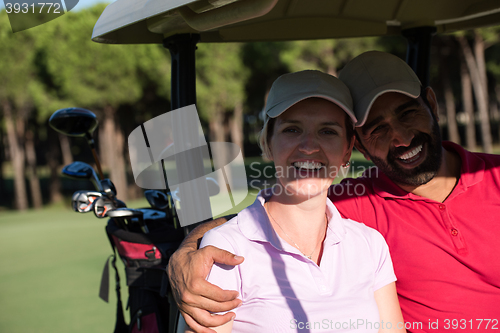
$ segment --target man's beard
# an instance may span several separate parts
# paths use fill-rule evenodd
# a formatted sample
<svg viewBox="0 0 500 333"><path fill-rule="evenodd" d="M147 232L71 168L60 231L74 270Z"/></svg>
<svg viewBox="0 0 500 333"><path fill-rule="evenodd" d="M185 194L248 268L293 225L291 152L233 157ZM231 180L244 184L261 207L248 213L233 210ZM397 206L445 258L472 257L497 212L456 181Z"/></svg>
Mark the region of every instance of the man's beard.
<svg viewBox="0 0 500 333"><path fill-rule="evenodd" d="M442 151L442 142L438 123L434 120L432 135L420 132L413 139L409 147L397 147L390 150L387 157L386 161L378 157L370 156L374 164L389 178L395 183L403 185L418 186L428 183L437 173L441 165ZM412 150L422 144L426 148L427 158L419 165L412 169L403 169L396 161L401 155Z"/></svg>

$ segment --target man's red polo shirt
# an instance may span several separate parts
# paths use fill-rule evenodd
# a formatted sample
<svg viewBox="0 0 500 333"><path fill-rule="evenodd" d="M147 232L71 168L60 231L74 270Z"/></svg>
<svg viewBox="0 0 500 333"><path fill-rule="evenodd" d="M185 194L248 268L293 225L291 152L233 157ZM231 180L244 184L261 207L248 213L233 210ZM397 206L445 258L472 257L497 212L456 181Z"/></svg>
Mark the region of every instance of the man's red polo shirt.
<svg viewBox="0 0 500 333"><path fill-rule="evenodd" d="M399 299L408 331L414 332L443 332L453 330L467 332L488 332L500 330L500 156L468 152L456 144L443 142L445 149L457 153L462 161L460 180L448 198L442 203L412 194L404 191L375 168L369 169L362 178L346 179L342 183L331 188L330 198L344 217L359 221L380 231L388 243L396 274Z"/></svg>

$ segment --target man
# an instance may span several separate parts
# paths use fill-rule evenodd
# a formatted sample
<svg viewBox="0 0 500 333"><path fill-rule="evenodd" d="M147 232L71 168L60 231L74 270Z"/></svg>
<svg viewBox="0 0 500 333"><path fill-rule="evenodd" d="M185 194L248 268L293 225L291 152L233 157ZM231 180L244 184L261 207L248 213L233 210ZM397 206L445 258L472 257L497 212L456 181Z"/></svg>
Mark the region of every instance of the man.
<svg viewBox="0 0 500 333"><path fill-rule="evenodd" d="M396 285L407 330L411 332L442 332L454 329L469 332L483 332L500 328L500 260L496 258L500 250L500 221L500 156L467 152L459 146L449 142L441 142L438 123L438 108L435 94L430 87L422 88L416 75L404 61L389 54L371 51L360 55L345 66L338 77L350 88L358 121L356 131L356 148L378 167L368 170L362 178L344 180L341 184L331 187L330 198L344 216L359 221L380 231L388 243L398 280ZM234 313L228 313L223 316L212 316L205 309L215 312L229 310L240 304L234 291L222 291L204 280L214 261L230 265L240 264L244 259L211 247L196 251L197 241L205 230L224 222L213 221L191 236L171 259L169 274L175 293L188 325L200 332L210 332L205 326L217 326L229 320Z"/></svg>

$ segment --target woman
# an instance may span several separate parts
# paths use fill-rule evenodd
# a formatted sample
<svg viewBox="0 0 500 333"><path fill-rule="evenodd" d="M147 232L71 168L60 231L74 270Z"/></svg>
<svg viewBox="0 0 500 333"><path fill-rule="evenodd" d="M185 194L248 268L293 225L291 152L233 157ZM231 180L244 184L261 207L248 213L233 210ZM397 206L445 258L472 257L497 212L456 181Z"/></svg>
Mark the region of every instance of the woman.
<svg viewBox="0 0 500 333"><path fill-rule="evenodd" d="M356 120L352 111L352 99L346 86L335 77L316 71L304 71L281 76L274 83L267 99L265 124L261 133L260 144L265 156L274 161L277 181L274 187L260 192L254 204L243 210L231 221L206 233L200 246L214 245L246 258L238 267L214 265L207 280L225 289L238 290L243 304L235 310L236 317L228 323L214 329L218 332L281 332L305 331L405 332L394 283L395 277L387 246L383 238L378 232L359 223L342 218L327 196L327 191L341 167L348 167L354 140L353 124Z"/></svg>

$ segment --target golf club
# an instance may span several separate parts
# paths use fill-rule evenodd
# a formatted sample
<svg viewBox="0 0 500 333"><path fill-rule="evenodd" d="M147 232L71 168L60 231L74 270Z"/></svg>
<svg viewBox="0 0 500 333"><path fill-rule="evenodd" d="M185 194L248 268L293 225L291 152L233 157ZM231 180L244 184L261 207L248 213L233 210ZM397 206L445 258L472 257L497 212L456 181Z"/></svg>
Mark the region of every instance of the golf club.
<svg viewBox="0 0 500 333"><path fill-rule="evenodd" d="M104 177L98 157L95 148L95 144L92 135L93 132L96 128L98 123L97 118L94 113L86 109L80 108L64 108L56 111L49 119L49 125L56 131L68 136L77 137L85 137L91 149L100 178L104 180Z"/></svg>
<svg viewBox="0 0 500 333"><path fill-rule="evenodd" d="M88 180L92 182L97 191L102 192L103 190L101 184L97 175L94 170L89 164L80 161L76 161L64 167L62 171L62 174L70 178L84 180Z"/></svg>
<svg viewBox="0 0 500 333"><path fill-rule="evenodd" d="M82 213L86 213L92 211L94 201L98 198L102 196L101 192L81 190L75 192L72 197L72 207L74 211Z"/></svg>
<svg viewBox="0 0 500 333"><path fill-rule="evenodd" d="M122 208L118 208L107 212L107 216L112 217L110 218L126 219L130 221L133 221L133 219L137 219L141 229L143 233L148 234L149 232L148 228L144 222L144 215L143 211L138 209Z"/></svg>

